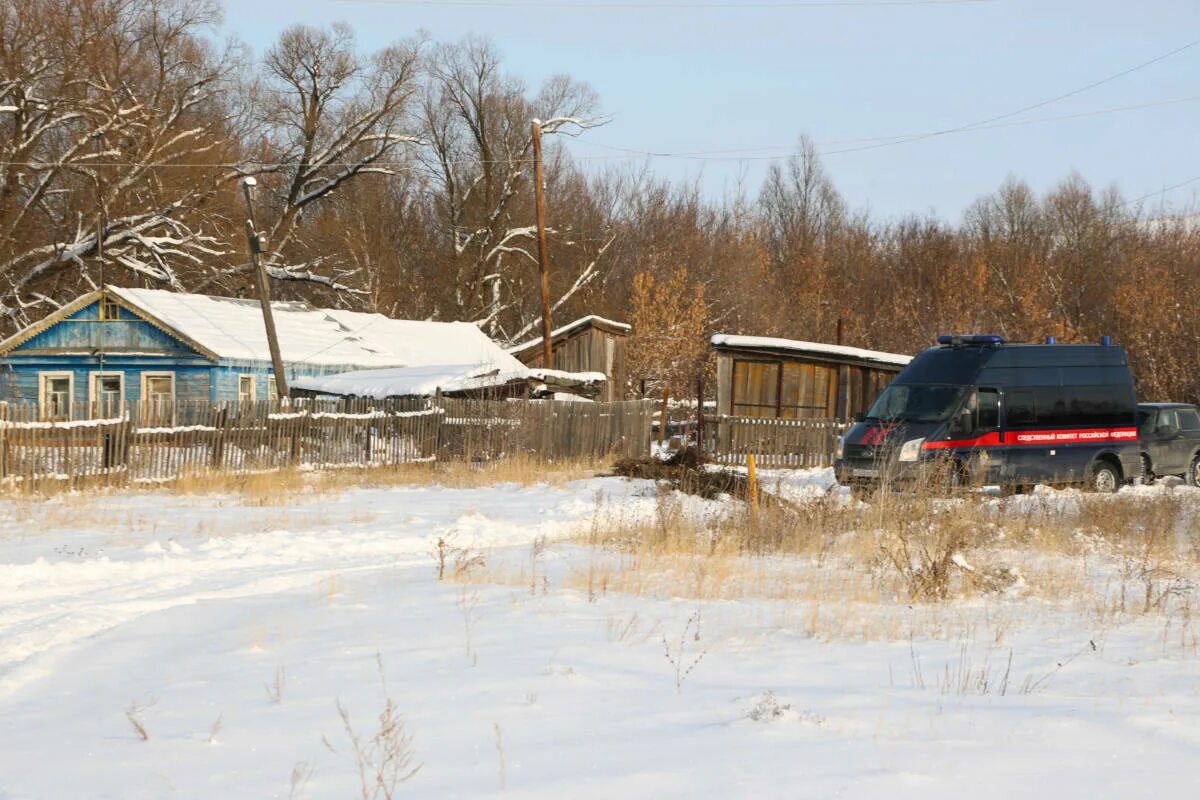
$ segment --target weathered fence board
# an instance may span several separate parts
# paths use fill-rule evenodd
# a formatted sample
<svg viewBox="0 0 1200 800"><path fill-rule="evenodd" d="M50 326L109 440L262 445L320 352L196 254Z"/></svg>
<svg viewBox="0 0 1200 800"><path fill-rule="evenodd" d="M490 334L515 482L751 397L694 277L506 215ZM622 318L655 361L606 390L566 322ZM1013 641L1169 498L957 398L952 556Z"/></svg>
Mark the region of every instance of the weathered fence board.
<svg viewBox="0 0 1200 800"><path fill-rule="evenodd" d="M711 437L711 457L719 463L734 464L744 463L748 454L753 453L758 464L762 466L808 468L832 465L837 439L849 428L851 423L829 419L788 419L718 416L705 418L705 425Z"/></svg>
<svg viewBox="0 0 1200 800"><path fill-rule="evenodd" d="M36 404L0 404L0 479L32 481L39 480L138 482L170 481L185 475L210 472L247 473L301 465L316 467L377 466L452 459L488 460L526 456L552 460L647 456L653 403L640 401L605 403L544 401L438 399L434 400L366 401L295 400L281 406L278 402L242 404L182 403L145 409L131 402L120 415L61 422L39 420Z"/></svg>

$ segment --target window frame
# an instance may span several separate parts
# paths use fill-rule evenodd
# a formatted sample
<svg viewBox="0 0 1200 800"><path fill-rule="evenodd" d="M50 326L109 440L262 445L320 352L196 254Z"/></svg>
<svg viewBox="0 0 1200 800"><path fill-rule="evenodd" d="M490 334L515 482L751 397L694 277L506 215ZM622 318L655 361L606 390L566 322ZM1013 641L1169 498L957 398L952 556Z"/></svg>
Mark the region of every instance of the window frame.
<svg viewBox="0 0 1200 800"><path fill-rule="evenodd" d="M176 417L177 384L175 371L162 370L158 371L143 371L140 376L140 393L143 421L149 421L149 398L148 389L149 379L156 378L169 378L171 382L171 410L169 425L174 426Z"/></svg>
<svg viewBox="0 0 1200 800"><path fill-rule="evenodd" d="M257 383L255 374L238 374L238 402L240 406L244 406L255 403L257 399ZM249 381L249 400L243 400L242 393L242 385L244 381Z"/></svg>
<svg viewBox="0 0 1200 800"><path fill-rule="evenodd" d="M116 411L118 416L124 413L126 400L126 389L127 385L125 371L96 370L88 373L88 400L89 408L95 408L99 400L98 386L101 379L115 377L120 380L120 388L118 394L118 407Z"/></svg>
<svg viewBox="0 0 1200 800"><path fill-rule="evenodd" d="M732 416L736 416L752 418L779 418L781 413L780 406L780 396L782 388L783 361L779 359L759 358L734 358L730 374L731 400L730 408ZM738 386L737 375L739 365L760 365L766 367L773 367L775 371L774 381L764 381L764 385L774 383L774 402L770 404L764 403L753 403L739 402L737 391ZM754 409L769 410L769 414L755 414L737 413L738 406Z"/></svg>
<svg viewBox="0 0 1200 800"><path fill-rule="evenodd" d="M120 320L120 314L121 304L114 298L106 296L100 299L98 310L98 319L101 321L115 321Z"/></svg>
<svg viewBox="0 0 1200 800"><path fill-rule="evenodd" d="M38 376L38 402L39 418L44 421L72 421L74 413L75 372L68 370L54 370L50 371L39 371ZM60 379L64 378L68 381L66 417L61 419L49 417L47 405L47 384L49 380Z"/></svg>

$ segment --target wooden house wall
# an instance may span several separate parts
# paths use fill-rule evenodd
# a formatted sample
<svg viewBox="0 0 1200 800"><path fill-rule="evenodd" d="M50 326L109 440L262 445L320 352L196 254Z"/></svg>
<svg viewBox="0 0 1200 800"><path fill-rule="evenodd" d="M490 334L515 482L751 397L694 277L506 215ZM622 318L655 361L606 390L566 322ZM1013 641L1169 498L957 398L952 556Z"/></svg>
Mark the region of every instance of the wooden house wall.
<svg viewBox="0 0 1200 800"><path fill-rule="evenodd" d="M866 411L899 370L885 367L876 368L816 359L749 352L717 351L718 413L724 415L777 418L851 418Z"/></svg>
<svg viewBox="0 0 1200 800"><path fill-rule="evenodd" d="M625 361L625 335L609 333L592 326L586 326L556 340L553 345L554 369L572 372L600 372L609 377L606 386L597 399L607 401L624 399L626 378ZM518 354L518 359L528 366L535 368L544 366L541 346Z"/></svg>
<svg viewBox="0 0 1200 800"><path fill-rule="evenodd" d="M260 401L268 399L269 377L273 372L270 362L246 360L221 360L216 363L129 310L120 307L115 319L100 319L98 302L83 308L20 344L0 361L0 400L39 403L42 372L70 373L72 377L72 400L78 417L86 415L90 400L91 375L98 372L124 374L124 402L131 403L141 401L143 373L173 373L176 401L236 401L239 397L239 377L247 374L255 376L255 398ZM332 374L358 368L354 365L325 365L285 364L289 377Z"/></svg>

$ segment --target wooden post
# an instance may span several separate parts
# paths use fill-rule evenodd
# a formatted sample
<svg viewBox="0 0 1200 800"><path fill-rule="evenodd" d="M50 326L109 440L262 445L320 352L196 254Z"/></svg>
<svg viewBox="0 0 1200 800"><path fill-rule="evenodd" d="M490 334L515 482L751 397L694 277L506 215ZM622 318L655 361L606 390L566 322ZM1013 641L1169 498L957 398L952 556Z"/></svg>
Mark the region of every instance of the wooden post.
<svg viewBox="0 0 1200 800"><path fill-rule="evenodd" d="M554 369L550 300L550 290L548 244L545 221L544 184L540 120L535 119L532 123L532 138L533 148L536 218L538 253L541 286L543 363L545 369Z"/></svg>
<svg viewBox="0 0 1200 800"><path fill-rule="evenodd" d="M755 454L751 452L747 454L748 479L747 490L747 500L748 506L752 519L756 518L757 514L758 498L758 485Z"/></svg>
<svg viewBox="0 0 1200 800"><path fill-rule="evenodd" d="M660 442L665 447L668 437L668 423L669 419L668 408L669 391L668 386L664 384L661 408L660 425Z"/></svg>
<svg viewBox="0 0 1200 800"><path fill-rule="evenodd" d="M242 179L242 184L248 215L245 225L250 254L254 267L255 277L263 314L266 333L275 376L277 395L282 400L288 397L288 388L270 302L270 287L267 272L261 258L263 247L262 236L257 230L251 194L251 190L258 182L251 175Z"/></svg>
<svg viewBox="0 0 1200 800"><path fill-rule="evenodd" d="M704 437L705 433L704 404L704 378L702 372L697 379L697 449L699 453L703 453L705 449L705 441Z"/></svg>

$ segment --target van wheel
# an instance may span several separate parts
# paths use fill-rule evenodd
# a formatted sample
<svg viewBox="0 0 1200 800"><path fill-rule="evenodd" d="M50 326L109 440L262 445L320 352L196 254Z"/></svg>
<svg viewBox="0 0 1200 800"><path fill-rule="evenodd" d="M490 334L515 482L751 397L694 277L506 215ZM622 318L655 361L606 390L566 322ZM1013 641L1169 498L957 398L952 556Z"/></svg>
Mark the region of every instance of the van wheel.
<svg viewBox="0 0 1200 800"><path fill-rule="evenodd" d="M1148 455L1143 454L1140 458L1141 464L1141 469L1138 481L1139 485L1149 485L1153 484L1156 478L1153 472L1151 461Z"/></svg>
<svg viewBox="0 0 1200 800"><path fill-rule="evenodd" d="M1188 485L1194 486L1200 486L1200 455L1197 455L1192 461L1185 477Z"/></svg>
<svg viewBox="0 0 1200 800"><path fill-rule="evenodd" d="M1089 484L1089 488L1094 492L1107 494L1116 492L1122 482L1116 467L1107 461L1098 461L1093 465Z"/></svg>

